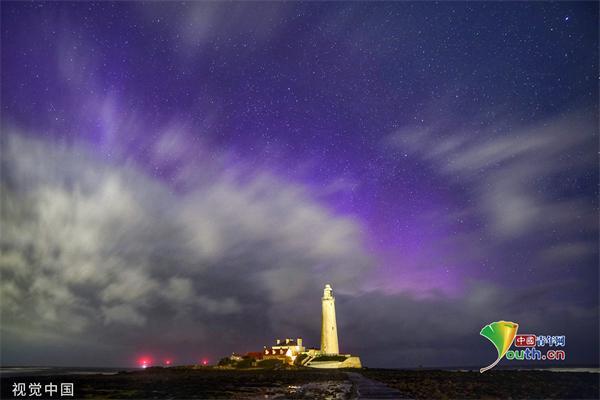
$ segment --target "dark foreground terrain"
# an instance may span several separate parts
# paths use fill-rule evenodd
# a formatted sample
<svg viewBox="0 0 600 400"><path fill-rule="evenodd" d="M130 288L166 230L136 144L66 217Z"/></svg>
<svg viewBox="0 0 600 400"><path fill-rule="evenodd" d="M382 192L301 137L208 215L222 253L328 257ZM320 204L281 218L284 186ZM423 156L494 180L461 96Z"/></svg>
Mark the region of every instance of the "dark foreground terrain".
<svg viewBox="0 0 600 400"><path fill-rule="evenodd" d="M236 399L267 398L271 399L298 398L350 398L352 386L347 380L347 376L344 372L312 370L223 370L206 368L198 369L183 369L163 368L129 372L123 372L112 375L73 375L1 378L2 399L13 398L12 388L14 382L41 383L43 388L49 381L58 384L65 382L73 382L75 391L75 398L130 399L169 399L173 398L184 399ZM51 398L61 398L56 394Z"/></svg>
<svg viewBox="0 0 600 400"><path fill-rule="evenodd" d="M123 372L113 375L72 375L25 377L3 377L1 381L2 399L14 398L12 390L14 383L42 383L42 397L19 397L24 398L61 398L60 392L50 397L44 394L44 386L51 382L59 386L64 382L73 382L75 391L75 398L135 399L189 398L216 399L326 399L399 398L433 399L502 398L522 399L529 398L554 398L593 399L599 397L599 374L583 372L510 371L490 371L484 374L477 372L416 371L368 369L358 371L304 370L227 370L205 369L151 369L143 371Z"/></svg>
<svg viewBox="0 0 600 400"><path fill-rule="evenodd" d="M360 372L364 377L381 382L397 390L411 398L422 399L529 399L598 399L600 395L599 390L600 374L588 372L564 372L505 370L491 370L482 374L477 371L460 372L454 371L414 371L396 370L366 369Z"/></svg>

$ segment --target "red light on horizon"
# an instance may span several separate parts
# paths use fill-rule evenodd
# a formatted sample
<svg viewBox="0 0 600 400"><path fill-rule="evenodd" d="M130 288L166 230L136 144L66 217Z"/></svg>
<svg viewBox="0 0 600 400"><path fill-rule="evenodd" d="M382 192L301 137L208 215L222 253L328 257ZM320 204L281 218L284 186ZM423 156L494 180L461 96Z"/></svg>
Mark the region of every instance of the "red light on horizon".
<svg viewBox="0 0 600 400"><path fill-rule="evenodd" d="M201 361L202 365L206 366L207 364L208 366L208 359L204 359Z"/></svg>
<svg viewBox="0 0 600 400"><path fill-rule="evenodd" d="M149 357L142 357L138 359L138 365L142 368L146 368L150 366L152 362L152 359Z"/></svg>
<svg viewBox="0 0 600 400"><path fill-rule="evenodd" d="M172 362L170 359L166 359L168 360L165 360L165 364L167 365L171 365L171 361Z"/></svg>

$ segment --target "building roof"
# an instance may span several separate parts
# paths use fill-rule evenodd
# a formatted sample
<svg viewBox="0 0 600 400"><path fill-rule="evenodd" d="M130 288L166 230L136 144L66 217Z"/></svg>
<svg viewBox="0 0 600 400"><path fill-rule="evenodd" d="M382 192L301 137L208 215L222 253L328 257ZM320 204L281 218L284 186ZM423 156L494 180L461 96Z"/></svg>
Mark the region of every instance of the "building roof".
<svg viewBox="0 0 600 400"><path fill-rule="evenodd" d="M272 346L294 346L298 345L298 340L302 340L302 338L293 339L291 338L286 338L284 339L277 339L275 344ZM278 340L281 342L277 343L277 341Z"/></svg>

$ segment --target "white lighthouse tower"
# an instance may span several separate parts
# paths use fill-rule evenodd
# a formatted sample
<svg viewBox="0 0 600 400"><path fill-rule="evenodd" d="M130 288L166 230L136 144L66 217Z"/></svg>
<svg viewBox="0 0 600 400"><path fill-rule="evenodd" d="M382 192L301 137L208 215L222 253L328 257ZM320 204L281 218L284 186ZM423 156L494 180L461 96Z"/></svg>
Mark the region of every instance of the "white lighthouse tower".
<svg viewBox="0 0 600 400"><path fill-rule="evenodd" d="M335 297L334 299L332 288L330 284L326 284L322 300L322 321L321 344L321 352L327 354L339 354L338 339L336 319L335 308Z"/></svg>

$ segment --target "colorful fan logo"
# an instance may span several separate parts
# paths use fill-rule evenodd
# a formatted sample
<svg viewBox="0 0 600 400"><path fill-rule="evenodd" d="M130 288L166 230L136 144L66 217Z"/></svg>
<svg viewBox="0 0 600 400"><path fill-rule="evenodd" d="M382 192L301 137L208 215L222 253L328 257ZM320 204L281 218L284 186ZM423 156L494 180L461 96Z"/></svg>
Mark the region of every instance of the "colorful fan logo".
<svg viewBox="0 0 600 400"><path fill-rule="evenodd" d="M498 357L495 362L488 366L479 370L482 373L494 367L505 355L511 346L517 333L518 327L517 323L506 321L498 321L489 324L482 328L479 334L489 339L496 348L498 353Z"/></svg>

